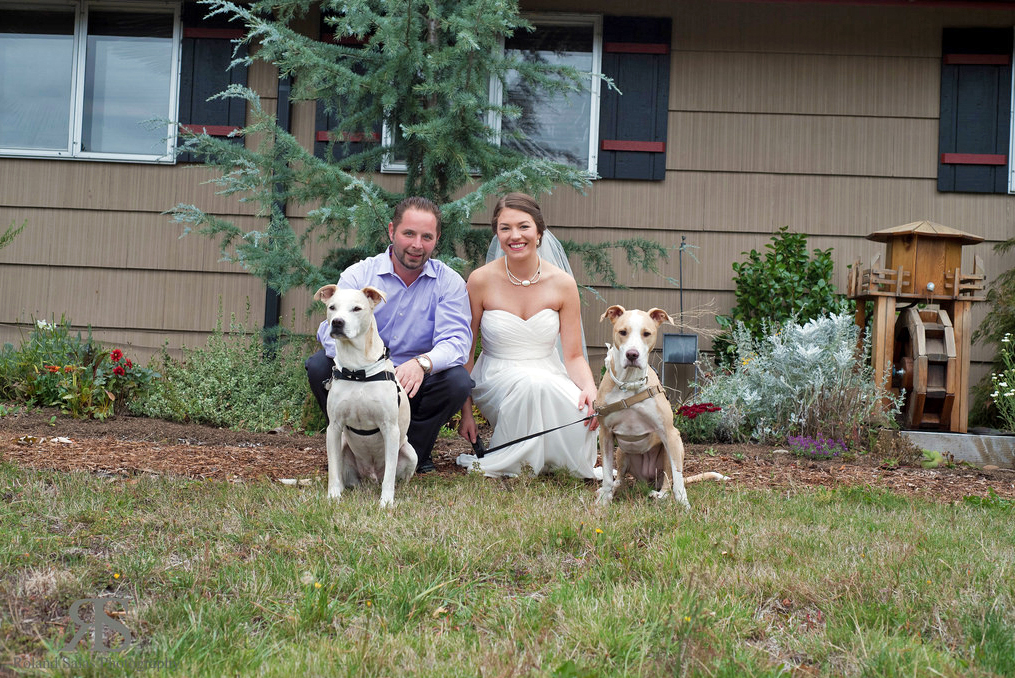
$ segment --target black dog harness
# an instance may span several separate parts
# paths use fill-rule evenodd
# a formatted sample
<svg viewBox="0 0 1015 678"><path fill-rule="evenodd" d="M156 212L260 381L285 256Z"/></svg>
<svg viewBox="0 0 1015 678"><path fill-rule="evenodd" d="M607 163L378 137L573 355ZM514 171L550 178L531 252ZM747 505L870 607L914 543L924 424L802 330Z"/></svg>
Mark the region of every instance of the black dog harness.
<svg viewBox="0 0 1015 678"><path fill-rule="evenodd" d="M401 400L401 390L398 386L397 378L394 372L390 370L383 371L367 376L366 370L352 370L344 368L333 367L331 378L325 386L330 388L330 382L335 380L365 383L369 382L390 381L395 383L399 407ZM346 429L360 436L368 436L378 434L381 429L364 430L345 425ZM377 362L389 359L390 355L389 349L385 347L384 352Z"/></svg>

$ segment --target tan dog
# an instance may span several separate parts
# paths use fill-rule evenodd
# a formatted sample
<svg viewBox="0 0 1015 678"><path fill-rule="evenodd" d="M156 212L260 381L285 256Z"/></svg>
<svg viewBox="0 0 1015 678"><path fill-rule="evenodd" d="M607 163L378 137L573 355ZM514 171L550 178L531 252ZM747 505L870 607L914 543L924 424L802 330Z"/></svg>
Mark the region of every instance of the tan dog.
<svg viewBox="0 0 1015 678"><path fill-rule="evenodd" d="M608 308L600 320L609 318L613 324L613 341L606 358L606 370L598 391L596 403L602 428L599 437L603 471L603 485L597 495L597 501L604 506L611 501L626 472L653 485L652 498L665 498L671 484L675 501L686 509L690 509L684 484L703 480L729 480L726 476L711 471L683 479L683 446L680 435L673 422L673 412L660 384L659 378L648 363L649 354L655 343L659 326L664 323L673 323L672 318L663 309L653 308L647 312L639 310L626 311L622 306L615 305ZM615 446L618 442L622 456L618 477L613 477Z"/></svg>
<svg viewBox="0 0 1015 678"><path fill-rule="evenodd" d="M343 289L328 284L317 291L313 299L325 301L330 332L336 343L335 366L329 388L327 406L329 421L326 437L328 461L328 496L338 500L345 486L357 486L363 478L381 482L380 506L393 505L395 481L411 478L417 466L417 455L407 438L410 415L409 400L394 374L394 366L379 335L372 309L386 299L381 291L371 287L360 290Z"/></svg>

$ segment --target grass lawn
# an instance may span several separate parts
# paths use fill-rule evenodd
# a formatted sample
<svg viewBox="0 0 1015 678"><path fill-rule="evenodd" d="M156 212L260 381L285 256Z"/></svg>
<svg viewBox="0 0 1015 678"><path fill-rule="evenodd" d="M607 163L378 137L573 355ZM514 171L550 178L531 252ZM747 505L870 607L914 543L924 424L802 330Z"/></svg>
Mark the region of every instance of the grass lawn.
<svg viewBox="0 0 1015 678"><path fill-rule="evenodd" d="M691 513L646 499L644 488L625 489L607 511L594 506L594 487L562 476L508 480L425 476L397 489L394 510L379 509L377 486L347 491L338 505L327 500L322 483L304 487L265 482L232 483L151 477L120 478L28 470L0 463L0 675L349 676L757 676L785 674L842 676L1015 676L1015 507L1002 499L946 505L873 490L748 491L712 484L690 486ZM92 652L89 633L73 652L62 650L78 629L69 616L75 600L109 596L128 600L126 614L115 618L132 633L130 644L107 627L109 638L126 652Z"/></svg>

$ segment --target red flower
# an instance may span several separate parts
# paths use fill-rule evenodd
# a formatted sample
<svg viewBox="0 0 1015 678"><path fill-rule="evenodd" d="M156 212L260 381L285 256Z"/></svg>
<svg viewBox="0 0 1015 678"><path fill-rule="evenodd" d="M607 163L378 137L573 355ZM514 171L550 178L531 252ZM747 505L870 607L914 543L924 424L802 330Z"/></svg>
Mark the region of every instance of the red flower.
<svg viewBox="0 0 1015 678"><path fill-rule="evenodd" d="M56 365L49 365L45 366L45 368L52 373L56 373L60 371L60 366Z"/></svg>
<svg viewBox="0 0 1015 678"><path fill-rule="evenodd" d="M127 369L131 369L133 366L133 365L130 359L128 359L125 361L125 365Z"/></svg>
<svg viewBox="0 0 1015 678"><path fill-rule="evenodd" d="M115 349L111 352L110 357L113 362L119 362L123 357L123 352L119 349Z"/></svg>
<svg viewBox="0 0 1015 678"><path fill-rule="evenodd" d="M72 365L68 365L64 367L64 372L68 373L73 372L76 368L76 367Z"/></svg>
<svg viewBox="0 0 1015 678"><path fill-rule="evenodd" d="M125 370L123 366L119 365L117 365L114 369L113 371L115 375L121 376L125 376Z"/></svg>

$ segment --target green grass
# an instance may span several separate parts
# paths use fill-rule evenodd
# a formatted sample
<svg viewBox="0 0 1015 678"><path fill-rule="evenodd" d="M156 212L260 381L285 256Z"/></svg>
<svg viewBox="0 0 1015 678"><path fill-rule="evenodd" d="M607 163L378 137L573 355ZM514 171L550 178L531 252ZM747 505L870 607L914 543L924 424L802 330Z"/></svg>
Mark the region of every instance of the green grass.
<svg viewBox="0 0 1015 678"><path fill-rule="evenodd" d="M23 470L4 463L0 475L0 674L29 657L51 668L21 669L29 675L508 676L773 676L796 670L826 676L1015 676L1015 610L1011 583L1015 530L1007 505L940 505L870 489L820 490L796 493L742 492L710 483L690 487L690 514L626 489L607 511L594 507L594 487L559 476L498 481L476 476L450 479L427 475L398 488L394 510L379 509L377 486L348 490L338 505L326 499L323 483L301 488L263 482L234 484L148 477L115 480L89 475ZM82 643L76 653L60 652L76 631L67 614L75 599L115 595L131 599L124 622L137 638L124 658L147 665L82 668L92 656ZM155 662L171 663L172 669L149 668Z"/></svg>

